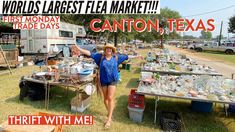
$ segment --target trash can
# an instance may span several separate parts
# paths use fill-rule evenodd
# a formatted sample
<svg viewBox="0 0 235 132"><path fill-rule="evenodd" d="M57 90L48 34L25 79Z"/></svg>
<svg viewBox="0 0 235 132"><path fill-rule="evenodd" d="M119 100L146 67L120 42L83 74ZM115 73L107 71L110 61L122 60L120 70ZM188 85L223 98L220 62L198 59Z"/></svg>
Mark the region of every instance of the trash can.
<svg viewBox="0 0 235 132"><path fill-rule="evenodd" d="M126 63L122 63L122 69L126 69Z"/></svg>
<svg viewBox="0 0 235 132"><path fill-rule="evenodd" d="M129 71L130 71L131 67L131 64L126 64L126 68L125 69Z"/></svg>

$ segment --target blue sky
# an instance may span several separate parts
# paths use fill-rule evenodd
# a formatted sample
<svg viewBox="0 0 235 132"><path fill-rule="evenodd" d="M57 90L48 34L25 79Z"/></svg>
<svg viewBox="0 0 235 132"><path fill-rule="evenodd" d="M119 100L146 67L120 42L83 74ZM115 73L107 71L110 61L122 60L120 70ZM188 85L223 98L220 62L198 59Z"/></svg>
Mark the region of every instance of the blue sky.
<svg viewBox="0 0 235 132"><path fill-rule="evenodd" d="M213 11L227 7L232 6L234 7L224 9L224 10L208 14L204 15L190 17L186 17L186 18L191 19L201 19L206 20L211 18L215 20L215 24L216 28L214 32L212 32L212 34L214 37L218 35L219 35L220 29L221 21L223 21L223 30L222 32L224 37L230 37L234 35L235 35L235 34L228 34L227 30L228 28L228 22L230 17L234 15L235 15L235 0L160 0L161 8L167 7L171 9L175 10L179 12L181 16L188 16ZM187 32L186 35L200 36L200 32Z"/></svg>

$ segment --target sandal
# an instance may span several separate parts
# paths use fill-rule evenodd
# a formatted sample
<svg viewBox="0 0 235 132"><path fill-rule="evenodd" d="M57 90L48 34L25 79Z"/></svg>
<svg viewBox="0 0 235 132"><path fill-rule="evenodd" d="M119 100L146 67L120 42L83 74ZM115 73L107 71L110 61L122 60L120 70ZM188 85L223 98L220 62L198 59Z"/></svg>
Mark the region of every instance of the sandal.
<svg viewBox="0 0 235 132"><path fill-rule="evenodd" d="M107 129L111 126L111 121L108 121L106 122L104 127Z"/></svg>

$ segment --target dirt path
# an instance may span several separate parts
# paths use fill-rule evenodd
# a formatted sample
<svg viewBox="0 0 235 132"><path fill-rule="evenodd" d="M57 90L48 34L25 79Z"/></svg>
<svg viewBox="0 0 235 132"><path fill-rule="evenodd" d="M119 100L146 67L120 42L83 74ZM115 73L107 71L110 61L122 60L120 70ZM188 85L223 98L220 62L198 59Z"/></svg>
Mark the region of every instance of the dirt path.
<svg viewBox="0 0 235 132"><path fill-rule="evenodd" d="M171 50L173 50L180 53L187 55L188 57L193 59L197 61L199 63L197 64L202 64L202 65L204 64L213 68L217 71L223 75L228 78L231 78L231 74L234 73L235 73L235 65L230 65L226 64L222 61L220 61L213 59L206 58L193 52L187 50L174 47L170 46L168 46L166 45L165 47Z"/></svg>

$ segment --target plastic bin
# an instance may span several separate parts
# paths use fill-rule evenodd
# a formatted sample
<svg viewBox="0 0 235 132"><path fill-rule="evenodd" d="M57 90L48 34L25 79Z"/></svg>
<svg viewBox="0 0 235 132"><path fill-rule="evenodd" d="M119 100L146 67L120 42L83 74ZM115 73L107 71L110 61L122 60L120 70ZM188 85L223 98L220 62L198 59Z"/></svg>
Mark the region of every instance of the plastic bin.
<svg viewBox="0 0 235 132"><path fill-rule="evenodd" d="M137 123L141 123L143 119L143 115L144 111L145 108L140 109L142 108L132 108L128 106L129 116L132 121Z"/></svg>
<svg viewBox="0 0 235 132"><path fill-rule="evenodd" d="M125 69L129 71L131 70L131 64L126 64L126 68Z"/></svg>
<svg viewBox="0 0 235 132"><path fill-rule="evenodd" d="M126 69L126 63L122 63L122 69Z"/></svg>
<svg viewBox="0 0 235 132"><path fill-rule="evenodd" d="M235 105L234 104L230 104L228 110L230 112L235 113Z"/></svg>
<svg viewBox="0 0 235 132"><path fill-rule="evenodd" d="M181 131L181 125L182 127L181 119L178 113L174 112L161 112L160 119L160 124L161 128L165 131Z"/></svg>
<svg viewBox="0 0 235 132"><path fill-rule="evenodd" d="M90 69L89 74L79 74L79 80L82 82L86 82L87 81L88 82L93 80L93 70L91 70Z"/></svg>
<svg viewBox="0 0 235 132"><path fill-rule="evenodd" d="M204 102L196 101L192 101L191 103L191 107L193 111L199 112L203 112L208 113L212 112L212 109L213 103L209 102Z"/></svg>

